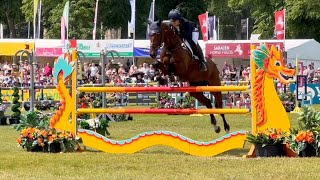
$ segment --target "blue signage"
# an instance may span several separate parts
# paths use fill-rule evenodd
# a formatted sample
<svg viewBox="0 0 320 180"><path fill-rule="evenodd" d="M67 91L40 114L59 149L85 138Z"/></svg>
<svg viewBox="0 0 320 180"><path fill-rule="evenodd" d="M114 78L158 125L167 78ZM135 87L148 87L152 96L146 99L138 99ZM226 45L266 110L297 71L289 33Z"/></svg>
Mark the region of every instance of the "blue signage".
<svg viewBox="0 0 320 180"><path fill-rule="evenodd" d="M134 47L134 57L150 57L149 53L150 49L148 48L142 48ZM157 53L157 57L159 58L160 52L160 48Z"/></svg>
<svg viewBox="0 0 320 180"><path fill-rule="evenodd" d="M312 100L312 104L320 104L320 84L307 84L307 94L311 95ZM302 99L301 93L302 94L306 93L305 92L305 87L303 86L298 88L298 98L301 99ZM296 84L290 84L290 92L295 93L296 93ZM304 101L310 101L310 95L309 97L304 97L307 99Z"/></svg>

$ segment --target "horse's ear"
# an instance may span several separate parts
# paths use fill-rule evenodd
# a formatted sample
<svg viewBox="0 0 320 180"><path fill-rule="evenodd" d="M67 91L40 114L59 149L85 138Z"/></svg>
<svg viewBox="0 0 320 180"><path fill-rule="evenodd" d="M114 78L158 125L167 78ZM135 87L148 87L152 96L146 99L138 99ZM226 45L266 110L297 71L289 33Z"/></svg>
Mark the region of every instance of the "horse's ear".
<svg viewBox="0 0 320 180"><path fill-rule="evenodd" d="M159 27L161 25L162 21L162 19L159 19L157 23Z"/></svg>
<svg viewBox="0 0 320 180"><path fill-rule="evenodd" d="M153 21L149 18L148 20L147 18L147 23L150 25L152 22Z"/></svg>

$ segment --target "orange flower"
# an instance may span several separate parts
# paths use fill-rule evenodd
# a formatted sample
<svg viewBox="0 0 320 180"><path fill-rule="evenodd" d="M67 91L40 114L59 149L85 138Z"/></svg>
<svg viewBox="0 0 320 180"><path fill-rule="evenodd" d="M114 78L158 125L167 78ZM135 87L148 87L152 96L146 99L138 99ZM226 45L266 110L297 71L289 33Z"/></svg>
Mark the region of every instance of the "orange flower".
<svg viewBox="0 0 320 180"><path fill-rule="evenodd" d="M29 134L28 137L29 139L33 139L33 134Z"/></svg>
<svg viewBox="0 0 320 180"><path fill-rule="evenodd" d="M271 139L276 140L277 138L277 134L273 133L272 132L269 136Z"/></svg>
<svg viewBox="0 0 320 180"><path fill-rule="evenodd" d="M27 137L28 135L28 130L27 129L23 129L21 132L21 133L23 137Z"/></svg>
<svg viewBox="0 0 320 180"><path fill-rule="evenodd" d="M45 139L47 137L47 133L44 129L41 133L41 134Z"/></svg>
<svg viewBox="0 0 320 180"><path fill-rule="evenodd" d="M35 133L36 129L34 128L32 128L28 131L31 133Z"/></svg>
<svg viewBox="0 0 320 180"><path fill-rule="evenodd" d="M21 138L19 138L15 141L19 144L23 143L22 142Z"/></svg>
<svg viewBox="0 0 320 180"><path fill-rule="evenodd" d="M314 141L315 140L311 137L309 137L305 140L309 143L307 144L312 144Z"/></svg>

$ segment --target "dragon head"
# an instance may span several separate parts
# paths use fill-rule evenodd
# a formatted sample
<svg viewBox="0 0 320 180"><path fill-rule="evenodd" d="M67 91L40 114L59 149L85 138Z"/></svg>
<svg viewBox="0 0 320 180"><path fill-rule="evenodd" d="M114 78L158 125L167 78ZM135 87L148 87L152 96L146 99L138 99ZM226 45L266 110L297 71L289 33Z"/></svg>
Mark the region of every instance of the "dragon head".
<svg viewBox="0 0 320 180"><path fill-rule="evenodd" d="M73 70L74 62L71 62L71 56L68 54L66 53L58 57L54 64L54 72L53 70L52 74L56 83L58 82L58 77L60 73L63 73L63 80L65 80L72 74Z"/></svg>
<svg viewBox="0 0 320 180"><path fill-rule="evenodd" d="M273 44L269 50L266 45L266 44L262 43L259 48L255 49L251 54L251 58L255 61L255 63L259 69L263 69L266 73L268 77L273 78L277 78L280 82L284 84L288 84L289 82L288 81L289 77L295 76L294 75L296 70L287 68L283 59L281 51L277 50L277 49Z"/></svg>

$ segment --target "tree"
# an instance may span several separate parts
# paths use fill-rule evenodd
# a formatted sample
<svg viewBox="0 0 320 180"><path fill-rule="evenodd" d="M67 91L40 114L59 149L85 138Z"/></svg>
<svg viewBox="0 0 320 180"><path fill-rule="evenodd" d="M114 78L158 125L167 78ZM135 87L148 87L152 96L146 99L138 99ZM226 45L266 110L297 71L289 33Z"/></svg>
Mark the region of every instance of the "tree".
<svg viewBox="0 0 320 180"><path fill-rule="evenodd" d="M222 38L219 39L244 39L245 37L246 36L242 37L242 32L241 19L244 19L249 18L251 22L251 8L249 3L245 0L214 0L208 3L208 10L210 15L215 15L218 19L219 17L220 25L220 35ZM250 29L250 25L249 23L249 27Z"/></svg>
<svg viewBox="0 0 320 180"><path fill-rule="evenodd" d="M260 0L243 0L244 3L250 4L250 5L252 12L252 16L254 20L254 23L253 32L261 34L261 38L265 39L269 39L273 38L274 30L274 12L283 9L284 5L284 1L272 0L258 1Z"/></svg>
<svg viewBox="0 0 320 180"><path fill-rule="evenodd" d="M291 0L286 2L286 10L287 14L286 19L286 23L287 27L286 32L286 36L290 38L313 38L317 40L318 41L320 41L320 33L319 29L320 23L320 1L316 0L304 1L295 0Z"/></svg>
<svg viewBox="0 0 320 180"><path fill-rule="evenodd" d="M18 37L17 36L16 26L20 24L18 23L21 23L22 16L21 12L19 8L21 5L21 0L0 0L0 5L1 3L0 10L0 21L3 20L9 29L9 31L10 37L14 38Z"/></svg>

